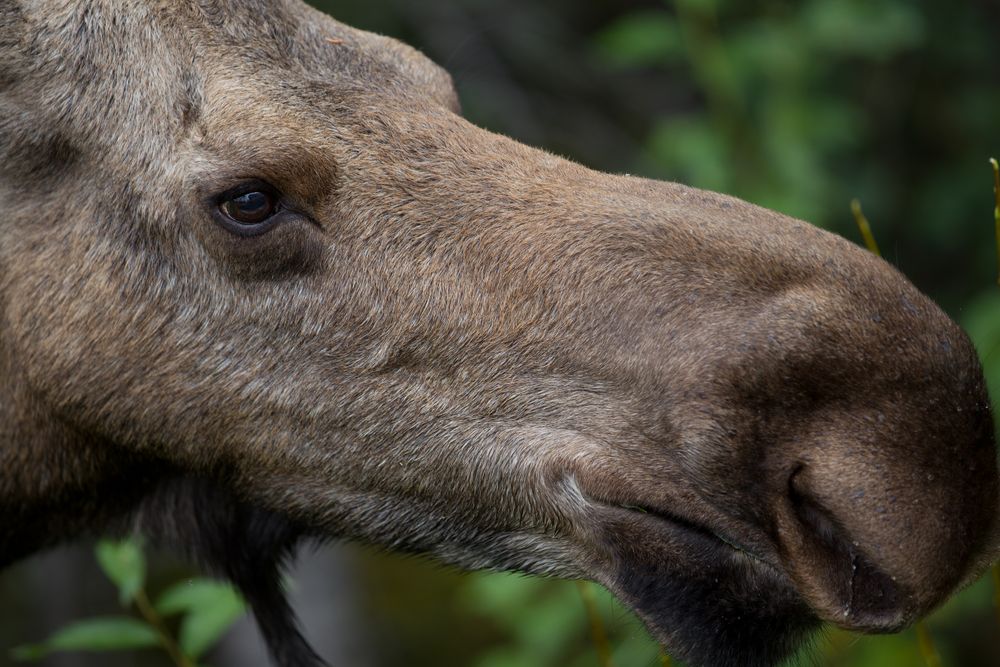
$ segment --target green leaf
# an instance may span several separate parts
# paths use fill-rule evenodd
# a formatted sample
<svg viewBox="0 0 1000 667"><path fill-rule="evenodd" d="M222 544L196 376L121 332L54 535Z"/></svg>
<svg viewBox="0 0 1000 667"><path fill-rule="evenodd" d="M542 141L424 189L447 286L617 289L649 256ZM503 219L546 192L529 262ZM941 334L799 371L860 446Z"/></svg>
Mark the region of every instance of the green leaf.
<svg viewBox="0 0 1000 667"><path fill-rule="evenodd" d="M55 651L107 651L143 648L158 646L160 641L157 632L144 622L128 617L104 617L89 619L77 622L59 630L41 644L16 647L10 653L15 660L38 660Z"/></svg>
<svg viewBox="0 0 1000 667"><path fill-rule="evenodd" d="M904 51L919 47L925 41L928 30L924 17L918 8L907 3L871 2L867 0L841 0L837 2L810 2L803 11L801 29L804 34L809 36L809 41L823 51L836 54L884 60Z"/></svg>
<svg viewBox="0 0 1000 667"><path fill-rule="evenodd" d="M680 59L684 52L683 44L679 29L673 17L664 11L645 11L631 13L617 20L599 34L596 39L598 52L602 59L611 64L623 67L662 65Z"/></svg>
<svg viewBox="0 0 1000 667"><path fill-rule="evenodd" d="M195 578L182 581L163 591L157 599L154 606L157 612L164 616L168 616L189 612L216 604L221 598L240 597L230 584L206 578Z"/></svg>
<svg viewBox="0 0 1000 667"><path fill-rule="evenodd" d="M673 0L672 5L679 5L688 10L704 14L715 13L723 3L719 0Z"/></svg>
<svg viewBox="0 0 1000 667"><path fill-rule="evenodd" d="M197 659L221 637L235 621L245 614L246 608L244 600L232 586L205 579L197 579L177 585L168 590L157 600L156 607L162 615L171 615L184 612L186 616L182 619L179 632L179 643L183 651L192 658Z"/></svg>
<svg viewBox="0 0 1000 667"><path fill-rule="evenodd" d="M120 541L103 540L98 543L95 551L98 562L107 576L119 588L119 599L123 606L129 604L144 585L146 570L145 559L140 545L137 539L127 539Z"/></svg>
<svg viewBox="0 0 1000 667"><path fill-rule="evenodd" d="M48 652L45 646L38 644L31 644L29 645L20 645L12 648L9 653L12 660L19 661L36 661L42 659Z"/></svg>
<svg viewBox="0 0 1000 667"><path fill-rule="evenodd" d="M181 624L179 642L184 652L188 655L197 659L220 639L231 626L245 614L245 607L240 600L230 600L229 604L218 604L212 607L199 609L185 617Z"/></svg>
<svg viewBox="0 0 1000 667"><path fill-rule="evenodd" d="M731 160L728 147L720 133L702 117L693 115L668 117L656 125L648 140L650 154L657 162L668 170L671 177L690 183L694 186L724 192L730 189Z"/></svg>
<svg viewBox="0 0 1000 667"><path fill-rule="evenodd" d="M995 287L982 291L979 295L968 302L962 314L961 324L965 327L979 352L983 365L988 387L995 395L1000 389L1000 294Z"/></svg>

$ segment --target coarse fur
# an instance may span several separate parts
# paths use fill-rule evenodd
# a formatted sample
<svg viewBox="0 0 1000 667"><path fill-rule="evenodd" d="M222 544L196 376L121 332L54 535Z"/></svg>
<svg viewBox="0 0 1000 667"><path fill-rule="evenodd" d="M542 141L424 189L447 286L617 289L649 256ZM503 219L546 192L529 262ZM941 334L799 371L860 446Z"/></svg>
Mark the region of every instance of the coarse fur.
<svg viewBox="0 0 1000 667"><path fill-rule="evenodd" d="M301 667L320 663L297 631L280 586L280 566L302 538L346 537L473 567L599 580L635 610L670 651L692 665L772 665L788 655L820 621L869 632L896 631L930 610L996 558L997 470L991 411L978 358L964 333L888 264L836 236L740 200L675 184L597 173L463 121L449 76L419 53L391 39L351 29L293 0L0 0L0 554L0 566L77 535L137 529L198 559L237 584L249 599L277 665ZM264 233L243 234L219 208L236 187L272 189L281 206Z"/></svg>

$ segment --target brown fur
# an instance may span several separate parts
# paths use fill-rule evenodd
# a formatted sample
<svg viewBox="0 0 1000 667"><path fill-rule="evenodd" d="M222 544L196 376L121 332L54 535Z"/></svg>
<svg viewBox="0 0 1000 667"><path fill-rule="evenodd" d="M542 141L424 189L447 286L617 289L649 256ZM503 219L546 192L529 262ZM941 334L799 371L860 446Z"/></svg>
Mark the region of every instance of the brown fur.
<svg viewBox="0 0 1000 667"><path fill-rule="evenodd" d="M674 184L600 174L477 128L460 118L448 75L414 51L393 40L353 30L292 1L0 0L0 373L0 564L70 537L133 524L208 561L247 590L279 664L307 664L315 659L295 634L273 571L300 536L343 536L434 556L465 567L512 569L601 581L633 607L670 649L693 665L770 664L785 655L818 619L865 631L898 630L935 606L994 558L997 481L992 419L978 360L965 334L890 266L838 237L739 200ZM252 177L274 185L290 210L272 232L244 239L220 227L214 215L218 194Z"/></svg>

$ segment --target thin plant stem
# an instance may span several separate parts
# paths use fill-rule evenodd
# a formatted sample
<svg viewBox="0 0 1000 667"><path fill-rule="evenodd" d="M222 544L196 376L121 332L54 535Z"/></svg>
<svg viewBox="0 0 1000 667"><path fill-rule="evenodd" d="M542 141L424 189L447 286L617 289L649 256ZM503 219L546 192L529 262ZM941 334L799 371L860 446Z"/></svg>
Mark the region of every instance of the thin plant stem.
<svg viewBox="0 0 1000 667"><path fill-rule="evenodd" d="M996 158L990 158L989 162L991 166L993 174L994 205L994 218L997 249L998 267L1000 267L1000 166ZM992 578L994 589L994 605L998 623L1000 623L1000 564L995 564L991 569ZM998 268L998 284L1000 284L1000 268Z"/></svg>
<svg viewBox="0 0 1000 667"><path fill-rule="evenodd" d="M998 261L1000 261L1000 166L995 158L990 158L989 161L993 171L994 201L995 205L994 210L995 233L996 239ZM998 284L1000 284L1000 264L998 264Z"/></svg>
<svg viewBox="0 0 1000 667"><path fill-rule="evenodd" d="M603 621L598 611L596 599L590 583L582 581L576 581L590 624L592 639L601 667L614 667L611 655L611 649Z"/></svg>
<svg viewBox="0 0 1000 667"><path fill-rule="evenodd" d="M158 634L163 647L177 667L195 667L194 663L182 650L166 626L162 618L155 610L144 590L140 588L135 597L136 607L144 619Z"/></svg>
<svg viewBox="0 0 1000 667"><path fill-rule="evenodd" d="M919 649L922 656L927 667L942 667L942 662L940 656L935 647L929 631L924 621L919 621L916 625L916 631Z"/></svg>
<svg viewBox="0 0 1000 667"><path fill-rule="evenodd" d="M994 588L994 604L998 622L1000 624L1000 563L999 563L992 566L991 571Z"/></svg>
<svg viewBox="0 0 1000 667"><path fill-rule="evenodd" d="M882 256L874 237L868 220L862 211L860 201L854 198L851 202L851 209L858 227L869 251L878 256Z"/></svg>

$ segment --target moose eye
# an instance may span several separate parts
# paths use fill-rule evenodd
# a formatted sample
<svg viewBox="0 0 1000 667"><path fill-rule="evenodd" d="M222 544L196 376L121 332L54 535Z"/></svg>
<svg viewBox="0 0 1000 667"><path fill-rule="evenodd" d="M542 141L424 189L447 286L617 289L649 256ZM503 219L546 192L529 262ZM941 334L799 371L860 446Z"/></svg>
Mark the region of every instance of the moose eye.
<svg viewBox="0 0 1000 667"><path fill-rule="evenodd" d="M254 190L227 199L220 204L220 209L225 216L242 225L258 225L274 215L277 211L277 200L271 193L259 190Z"/></svg>
<svg viewBox="0 0 1000 667"><path fill-rule="evenodd" d="M272 229L278 221L286 217L281 195L266 182L253 180L214 197L214 216L217 222L229 232L243 237L260 235Z"/></svg>

